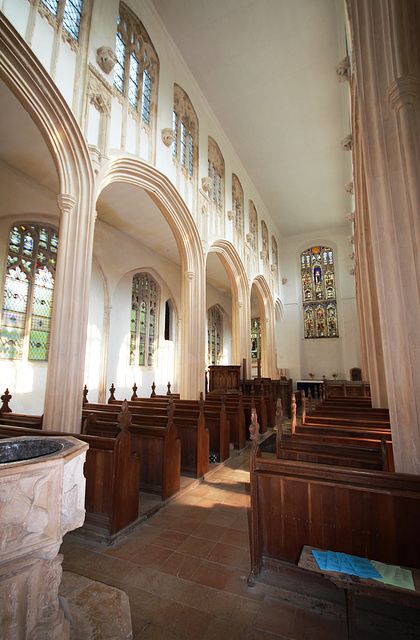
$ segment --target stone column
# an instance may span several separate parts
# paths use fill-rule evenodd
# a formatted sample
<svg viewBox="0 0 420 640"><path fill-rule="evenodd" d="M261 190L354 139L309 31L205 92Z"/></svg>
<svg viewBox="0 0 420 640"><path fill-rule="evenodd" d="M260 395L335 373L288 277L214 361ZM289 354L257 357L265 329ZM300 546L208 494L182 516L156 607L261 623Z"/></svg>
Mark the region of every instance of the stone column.
<svg viewBox="0 0 420 640"><path fill-rule="evenodd" d="M101 356L99 376L98 403L107 403L107 370L108 358L109 340L110 322L112 306L113 305L105 304L104 308L103 327L101 345Z"/></svg>
<svg viewBox="0 0 420 640"><path fill-rule="evenodd" d="M56 198L61 211L59 231L59 239L52 322L45 401L43 429L78 433L80 429L88 312L95 213L94 208L90 210L87 204L79 201L79 211L76 206L76 199L70 195L62 194Z"/></svg>
<svg viewBox="0 0 420 640"><path fill-rule="evenodd" d="M200 392L205 392L205 355L206 351L205 328L205 299L206 291L204 275L204 270L201 265L196 274L189 270L185 272L182 284L181 350L180 377L181 381L180 390L181 398L198 400Z"/></svg>
<svg viewBox="0 0 420 640"><path fill-rule="evenodd" d="M347 0L351 23L355 78L357 83L361 133L372 244L372 259L375 272L380 326L396 468L398 472L420 473L420 399L418 391L420 380L420 333L418 328L420 313L420 215L420 146L419 142L420 122L419 82L420 76L420 14L416 0Z"/></svg>

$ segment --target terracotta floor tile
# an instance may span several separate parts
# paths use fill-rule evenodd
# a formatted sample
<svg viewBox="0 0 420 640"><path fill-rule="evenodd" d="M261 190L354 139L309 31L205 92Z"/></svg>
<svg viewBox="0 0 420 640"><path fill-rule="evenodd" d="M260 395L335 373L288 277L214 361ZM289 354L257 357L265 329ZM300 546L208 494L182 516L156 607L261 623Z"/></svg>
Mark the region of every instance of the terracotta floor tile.
<svg viewBox="0 0 420 640"><path fill-rule="evenodd" d="M200 498L200 499L196 504L197 507L204 509L208 511L213 511L218 504L218 500L219 499L208 496L210 497L205 496L207 497Z"/></svg>
<svg viewBox="0 0 420 640"><path fill-rule="evenodd" d="M216 542L207 539L192 535L187 538L180 546L178 550L180 552L195 556L203 559L206 558L214 546Z"/></svg>
<svg viewBox="0 0 420 640"><path fill-rule="evenodd" d="M178 579L177 583L172 592L172 599L177 602L196 608L206 610L204 603L210 599L209 589L206 587L197 583L193 583L189 581ZM212 593L215 590L211 590Z"/></svg>
<svg viewBox="0 0 420 640"><path fill-rule="evenodd" d="M310 640L318 638L322 638L322 640L340 640L346 638L346 621L340 618L313 611L299 607L296 612L290 637L294 640Z"/></svg>
<svg viewBox="0 0 420 640"><path fill-rule="evenodd" d="M168 559L172 555L173 551L153 544L145 546L142 551L134 556L133 561L136 564L146 567L154 569L159 569Z"/></svg>
<svg viewBox="0 0 420 640"><path fill-rule="evenodd" d="M226 592L206 587L202 588L207 590L207 597L204 598L200 608L201 608L217 617L229 619L234 611L238 597L232 594L227 594ZM195 586L199 586L197 583Z"/></svg>
<svg viewBox="0 0 420 640"><path fill-rule="evenodd" d="M185 515L185 512L192 506L189 504L181 504L177 498L174 504L171 504L165 508L162 512L162 514L177 518Z"/></svg>
<svg viewBox="0 0 420 640"><path fill-rule="evenodd" d="M182 553L174 552L166 562L160 567L160 571L187 580L189 580L201 564L202 560L201 558L196 557Z"/></svg>
<svg viewBox="0 0 420 640"><path fill-rule="evenodd" d="M176 632L169 629L163 627L157 624L152 623L147 626L141 633L135 636L133 640L184 640L184 637Z"/></svg>
<svg viewBox="0 0 420 640"><path fill-rule="evenodd" d="M195 582L216 589L223 590L231 577L233 572L232 568L221 564L217 564L213 562L204 561L192 577L190 582Z"/></svg>
<svg viewBox="0 0 420 640"><path fill-rule="evenodd" d="M166 530L154 539L153 544L163 547L168 549L177 550L184 541L188 539L188 534L182 533L176 531Z"/></svg>
<svg viewBox="0 0 420 640"><path fill-rule="evenodd" d="M229 545L218 542L212 550L207 557L207 560L229 566L233 567L237 567L241 561L246 551L246 550L240 547Z"/></svg>
<svg viewBox="0 0 420 640"><path fill-rule="evenodd" d="M221 539L222 537L229 529L218 525L214 525L207 522L203 522L195 531L195 535L201 537L217 541Z"/></svg>
<svg viewBox="0 0 420 640"><path fill-rule="evenodd" d="M225 591L254 600L262 602L264 598L264 594L251 587L248 587L247 581L249 574L245 571L241 569L236 569L233 574L231 578L225 587Z"/></svg>
<svg viewBox="0 0 420 640"><path fill-rule="evenodd" d="M179 604L169 599L153 594L144 592L144 597L138 601L134 610L132 610L132 614L140 617L149 622L153 622L167 627L175 618L179 612Z"/></svg>
<svg viewBox="0 0 420 640"><path fill-rule="evenodd" d="M236 516L231 514L226 514L218 512L211 512L206 519L207 523L225 527L230 527L236 519Z"/></svg>
<svg viewBox="0 0 420 640"><path fill-rule="evenodd" d="M184 606L170 625L170 629L183 635L185 638L190 637L196 640L199 640L203 635L213 618L213 616L201 610L188 606Z"/></svg>
<svg viewBox="0 0 420 640"><path fill-rule="evenodd" d="M251 601L248 599L241 597L236 597L236 603L231 615L231 618L247 625L248 626L252 626L261 606L260 602ZM225 594L226 597L229 594Z"/></svg>
<svg viewBox="0 0 420 640"><path fill-rule="evenodd" d="M132 561L132 559L136 554L140 552L145 548L145 544L138 540L134 539L127 539L109 548L105 553L105 555L109 555L114 557L128 560Z"/></svg>
<svg viewBox="0 0 420 640"><path fill-rule="evenodd" d="M241 640L245 632L246 628L245 626L235 621L230 621L220 618L213 618L213 619L208 626L206 631L201 640Z"/></svg>
<svg viewBox="0 0 420 640"><path fill-rule="evenodd" d="M205 494L208 494L210 490L209 486L204 482L189 491L189 495L194 496L198 496L203 497L207 495Z"/></svg>
<svg viewBox="0 0 420 640"><path fill-rule="evenodd" d="M220 542L233 545L239 547L246 549L250 548L250 540L248 532L236 530L230 528L226 530L226 531L220 539Z"/></svg>
<svg viewBox="0 0 420 640"><path fill-rule="evenodd" d="M136 565L129 574L124 577L124 582L132 586L137 588L146 590L150 590L150 585L154 577L158 574L157 570L139 566Z"/></svg>
<svg viewBox="0 0 420 640"><path fill-rule="evenodd" d="M246 515L242 515L237 518L232 524L230 528L248 533L249 535L250 527L250 510L246 510Z"/></svg>
<svg viewBox="0 0 420 640"><path fill-rule="evenodd" d="M156 526L152 526L149 524L145 524L140 527L128 537L131 540L135 540L146 545L153 541L156 537L166 529L161 527ZM153 522L153 518L149 518L149 522Z"/></svg>
<svg viewBox="0 0 420 640"><path fill-rule="evenodd" d="M149 525L153 527L159 527L165 529L169 527L173 522L176 518L176 516L170 515L165 513L165 510L148 519Z"/></svg>
<svg viewBox="0 0 420 640"><path fill-rule="evenodd" d="M297 608L296 606L274 598L266 598L258 613L254 623L255 628L281 635L287 638L291 637L291 632L296 613Z"/></svg>
<svg viewBox="0 0 420 640"><path fill-rule="evenodd" d="M171 531L175 531L186 534L190 534L194 532L200 525L198 521L185 517L179 517L167 528Z"/></svg>
<svg viewBox="0 0 420 640"><path fill-rule="evenodd" d="M209 514L208 509L204 508L194 505L184 514L184 517L190 518L197 521L201 522L206 520Z"/></svg>
<svg viewBox="0 0 420 640"><path fill-rule="evenodd" d="M250 627L248 627L245 632L245 634L241 640L290 640L286 638L277 634L274 634L260 630ZM321 640L323 639L318 639Z"/></svg>

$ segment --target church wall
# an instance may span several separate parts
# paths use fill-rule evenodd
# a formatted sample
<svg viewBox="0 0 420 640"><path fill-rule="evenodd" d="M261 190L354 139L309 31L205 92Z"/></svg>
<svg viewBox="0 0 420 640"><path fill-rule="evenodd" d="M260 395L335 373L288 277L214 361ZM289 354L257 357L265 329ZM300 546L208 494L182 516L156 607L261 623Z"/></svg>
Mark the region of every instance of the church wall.
<svg viewBox="0 0 420 640"><path fill-rule="evenodd" d="M354 247L349 242L350 225L341 231L325 232L316 237L305 235L289 237L284 240L280 253L280 260L282 267L282 274L286 281L284 285L284 318L276 324L277 367L287 369L287 376L296 379L309 379L310 372L315 374L315 379L321 379L323 375L330 379L333 373L337 373L339 379L349 379L350 368L361 366L354 278L351 272L353 268L353 260L349 257ZM300 267L300 255L303 250L316 245L331 246L334 254L339 333L339 338L304 339L304 335Z"/></svg>
<svg viewBox="0 0 420 640"><path fill-rule="evenodd" d="M212 306L217 305L222 313L223 319L223 358L220 364L232 364L232 299L231 295L225 294L207 283L206 294L207 298L206 305L206 314Z"/></svg>

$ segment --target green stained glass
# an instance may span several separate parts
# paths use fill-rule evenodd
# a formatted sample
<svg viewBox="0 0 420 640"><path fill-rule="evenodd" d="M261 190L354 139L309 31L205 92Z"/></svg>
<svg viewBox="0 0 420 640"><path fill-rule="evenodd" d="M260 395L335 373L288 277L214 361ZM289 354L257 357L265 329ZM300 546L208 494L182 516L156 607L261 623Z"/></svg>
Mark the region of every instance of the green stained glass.
<svg viewBox="0 0 420 640"><path fill-rule="evenodd" d="M3 324L0 330L0 359L9 359L13 360L22 358L23 334L23 330L15 327L7 326Z"/></svg>
<svg viewBox="0 0 420 640"><path fill-rule="evenodd" d="M38 245L39 247L43 247L44 249L48 249L48 236L45 230L46 229L41 229L40 232L39 237L39 241Z"/></svg>
<svg viewBox="0 0 420 640"><path fill-rule="evenodd" d="M10 251L18 253L19 251L21 240L21 235L19 231L18 227L13 227L13 228L10 233L9 246Z"/></svg>
<svg viewBox="0 0 420 640"><path fill-rule="evenodd" d="M49 335L49 331L31 330L30 334L28 360L46 361L48 353Z"/></svg>
<svg viewBox="0 0 420 640"><path fill-rule="evenodd" d="M156 283L149 275L144 273L134 275L132 286L132 300L131 323L130 331L131 335L130 342L130 364L138 363L139 366L152 366L154 357L156 316L158 291Z"/></svg>

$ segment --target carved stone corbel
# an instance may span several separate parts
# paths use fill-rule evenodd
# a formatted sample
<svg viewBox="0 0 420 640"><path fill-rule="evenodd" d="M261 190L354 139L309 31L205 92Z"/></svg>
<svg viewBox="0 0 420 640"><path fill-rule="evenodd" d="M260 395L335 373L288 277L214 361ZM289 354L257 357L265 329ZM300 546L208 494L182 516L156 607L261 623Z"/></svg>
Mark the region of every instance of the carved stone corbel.
<svg viewBox="0 0 420 640"><path fill-rule="evenodd" d="M228 220L231 221L235 219L235 215L236 215L234 211L230 210L227 213Z"/></svg>
<svg viewBox="0 0 420 640"><path fill-rule="evenodd" d="M349 212L346 216L347 221L353 223L355 219L355 212L353 211L351 212Z"/></svg>
<svg viewBox="0 0 420 640"><path fill-rule="evenodd" d="M353 181L350 182L344 185L344 189L346 194L349 195L353 195L354 191L354 186Z"/></svg>
<svg viewBox="0 0 420 640"><path fill-rule="evenodd" d="M110 73L114 66L116 61L116 56L114 50L109 47L103 46L98 48L96 54L96 61L98 65L106 74Z"/></svg>
<svg viewBox="0 0 420 640"><path fill-rule="evenodd" d="M252 242L253 238L253 234L251 233L247 233L246 236L246 240L250 245Z"/></svg>
<svg viewBox="0 0 420 640"><path fill-rule="evenodd" d="M263 250L261 251L260 252L260 259L264 261L267 257L267 251Z"/></svg>
<svg viewBox="0 0 420 640"><path fill-rule="evenodd" d="M408 104L413 104L414 101L417 95L418 85L417 77L408 75L406 76L402 76L398 78L391 84L387 90L386 95L388 101L393 108L398 111L404 106Z"/></svg>
<svg viewBox="0 0 420 640"><path fill-rule="evenodd" d="M206 176L202 178L202 188L204 192L209 193L211 193L210 192L212 188L212 180L211 178Z"/></svg>
<svg viewBox="0 0 420 640"><path fill-rule="evenodd" d="M336 74L339 81L342 82L349 81L350 79L350 60L349 56L346 56L346 57L342 59L336 68Z"/></svg>
<svg viewBox="0 0 420 640"><path fill-rule="evenodd" d="M353 140L352 134L348 134L348 135L344 137L341 141L341 146L342 150L346 151L350 151L352 150Z"/></svg>
<svg viewBox="0 0 420 640"><path fill-rule="evenodd" d="M163 128L161 132L161 138L164 144L169 148L174 141L175 139L175 131L171 128Z"/></svg>

